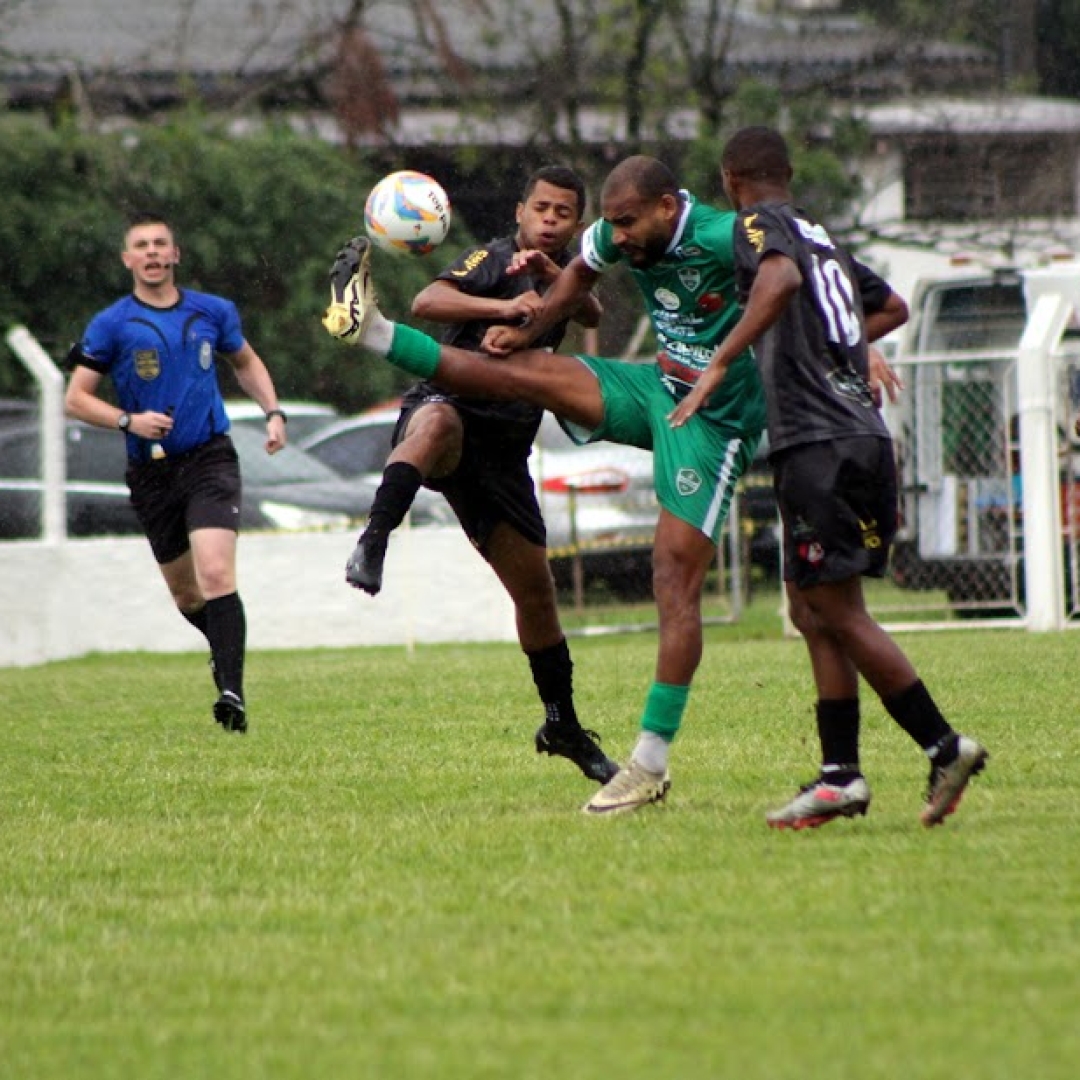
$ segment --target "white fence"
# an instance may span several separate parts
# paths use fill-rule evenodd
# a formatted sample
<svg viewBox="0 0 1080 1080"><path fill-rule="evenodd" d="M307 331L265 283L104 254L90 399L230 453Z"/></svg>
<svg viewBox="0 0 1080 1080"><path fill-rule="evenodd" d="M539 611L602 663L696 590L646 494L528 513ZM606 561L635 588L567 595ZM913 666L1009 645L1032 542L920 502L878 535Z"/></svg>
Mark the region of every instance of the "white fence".
<svg viewBox="0 0 1080 1080"><path fill-rule="evenodd" d="M1078 530L1076 448L1072 427L1077 404L1077 353L1066 333L1080 307L1080 267L1028 272L1022 275L1027 315L1018 348L975 351L940 348L933 352L899 352L894 361L907 385L900 403L886 412L896 442L901 485L901 526L894 555L893 578L908 590L942 593L951 610L968 617L1003 616L1033 631L1061 629L1078 613L1076 574ZM916 311L915 319L928 319L928 313Z"/></svg>

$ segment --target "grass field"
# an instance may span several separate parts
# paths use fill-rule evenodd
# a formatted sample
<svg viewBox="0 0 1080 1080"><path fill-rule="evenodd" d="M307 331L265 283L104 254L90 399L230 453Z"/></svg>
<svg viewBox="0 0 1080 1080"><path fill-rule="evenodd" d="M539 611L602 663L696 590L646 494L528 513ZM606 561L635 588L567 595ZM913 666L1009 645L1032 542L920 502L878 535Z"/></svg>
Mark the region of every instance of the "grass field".
<svg viewBox="0 0 1080 1080"><path fill-rule="evenodd" d="M865 707L864 765L876 797L868 818L795 835L766 830L762 814L813 775L816 759L808 670L802 647L753 621L714 629L674 760L670 803L621 820L588 820L578 809L594 789L565 762L536 757L529 742L539 714L525 663L513 646L257 653L249 659L250 735L226 736L210 720L211 684L204 656L104 656L0 673L4 749L0 785L0 1076L15 1078L320 1078L793 1080L809 1075L881 1080L1073 1080L1080 1061L1080 875L1076 637L1003 631L910 635L901 639L955 724L986 742L994 757L948 825L927 832L917 822L927 771L921 756L870 698ZM656 642L647 634L574 641L580 710L617 757L631 746Z"/></svg>

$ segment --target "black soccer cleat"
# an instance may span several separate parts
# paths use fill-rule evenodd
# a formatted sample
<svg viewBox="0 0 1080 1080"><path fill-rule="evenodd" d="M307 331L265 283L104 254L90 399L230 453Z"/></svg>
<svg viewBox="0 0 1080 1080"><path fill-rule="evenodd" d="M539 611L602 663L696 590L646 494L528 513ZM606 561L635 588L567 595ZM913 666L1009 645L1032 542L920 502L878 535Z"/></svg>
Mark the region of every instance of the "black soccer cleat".
<svg viewBox="0 0 1080 1080"><path fill-rule="evenodd" d="M535 737L536 752L557 756L562 756L573 762L587 778L603 785L608 783L619 770L618 765L607 757L599 747L600 738L596 733L564 721L546 721L537 731Z"/></svg>
<svg viewBox="0 0 1080 1080"><path fill-rule="evenodd" d="M240 697L232 691L224 690L214 705L213 710L214 718L227 732L246 733L247 729L247 722L244 704Z"/></svg>
<svg viewBox="0 0 1080 1080"><path fill-rule="evenodd" d="M386 540L373 540L362 537L356 546L346 565L346 583L375 597L382 590L383 568L387 545Z"/></svg>

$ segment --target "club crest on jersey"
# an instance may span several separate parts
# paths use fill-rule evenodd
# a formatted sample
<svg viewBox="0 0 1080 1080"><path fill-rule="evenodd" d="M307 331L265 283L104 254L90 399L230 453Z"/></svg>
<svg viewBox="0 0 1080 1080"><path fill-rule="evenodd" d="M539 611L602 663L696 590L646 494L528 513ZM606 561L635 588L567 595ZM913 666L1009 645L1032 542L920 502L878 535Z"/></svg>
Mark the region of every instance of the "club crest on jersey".
<svg viewBox="0 0 1080 1080"><path fill-rule="evenodd" d="M702 480L698 473L694 470L690 468L681 468L676 475L676 489L681 496L690 496L696 493L702 487Z"/></svg>
<svg viewBox="0 0 1080 1080"><path fill-rule="evenodd" d="M678 296L674 292L662 287L655 290L654 294L654 298L661 306L670 311L678 310L680 303Z"/></svg>
<svg viewBox="0 0 1080 1080"><path fill-rule="evenodd" d="M150 381L158 377L161 371L160 359L157 350L153 349L135 350L134 359L134 365L137 376L146 381Z"/></svg>
<svg viewBox="0 0 1080 1080"><path fill-rule="evenodd" d="M209 370L213 364L213 349L209 341L204 340L201 344L200 348L199 361L201 367L205 370Z"/></svg>
<svg viewBox="0 0 1080 1080"><path fill-rule="evenodd" d="M678 269L678 276L681 283L685 289L691 292L696 292L701 284L701 275L698 269L691 267L682 267Z"/></svg>

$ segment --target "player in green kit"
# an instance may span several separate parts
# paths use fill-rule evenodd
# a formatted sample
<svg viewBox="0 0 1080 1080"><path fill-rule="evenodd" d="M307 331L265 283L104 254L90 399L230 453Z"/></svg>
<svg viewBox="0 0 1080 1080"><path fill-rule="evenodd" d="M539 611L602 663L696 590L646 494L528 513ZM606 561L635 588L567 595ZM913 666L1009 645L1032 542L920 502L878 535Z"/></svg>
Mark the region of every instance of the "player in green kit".
<svg viewBox="0 0 1080 1080"><path fill-rule="evenodd" d="M545 294L542 311L524 328L492 327L483 348L500 360L442 345L413 328L387 321L377 309L369 268L369 241L358 237L340 252L331 272L331 303L323 321L328 331L340 340L369 348L403 369L458 393L529 402L552 411L578 442L605 440L651 449L660 510L653 550L653 587L658 610L659 642L655 678L647 694L639 736L629 761L585 806L586 813L601 815L628 812L663 798L669 789L668 750L679 728L702 650L701 594L738 480L752 459L765 421L764 397L752 355L747 351L731 368L722 388L687 425L673 430L666 418L692 387L737 317L734 274L734 215L703 205L679 187L670 170L655 158L636 156L619 163L606 180L601 193L602 219L585 232L580 251ZM574 357L525 347L572 311L604 271L622 261L628 264L645 299L661 350L655 364L635 364L586 356Z"/></svg>

